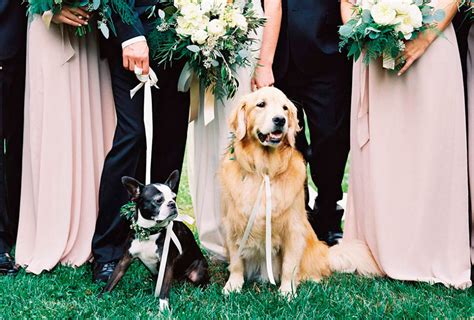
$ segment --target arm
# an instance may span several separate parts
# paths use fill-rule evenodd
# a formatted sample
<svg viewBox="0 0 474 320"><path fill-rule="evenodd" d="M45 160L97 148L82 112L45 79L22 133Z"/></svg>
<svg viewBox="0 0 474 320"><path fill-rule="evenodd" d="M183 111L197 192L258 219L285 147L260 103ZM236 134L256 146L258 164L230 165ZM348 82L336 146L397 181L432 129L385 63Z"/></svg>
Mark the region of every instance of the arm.
<svg viewBox="0 0 474 320"><path fill-rule="evenodd" d="M416 39L406 42L406 48L402 56L407 60L405 64L398 74L400 76L406 72L417 59L421 57L428 48L436 39L439 35L442 32L448 27L455 15L458 9L459 4L460 4L459 0L439 0L437 8L444 10L445 14L445 18L443 21L439 22L437 28L434 30L428 30L424 33L419 35Z"/></svg>
<svg viewBox="0 0 474 320"><path fill-rule="evenodd" d="M117 14L116 10L112 10L112 21L116 30L118 40L122 45L122 49L123 67L128 70L133 72L136 67L142 70L144 75L149 73L149 51L146 40L144 28L139 16L135 9L135 0L125 0L130 10L134 20L134 24L132 25L123 21L121 17Z"/></svg>
<svg viewBox="0 0 474 320"><path fill-rule="evenodd" d="M341 0L341 12L342 20L344 24L348 22L351 19L353 11L353 4L348 0Z"/></svg>
<svg viewBox="0 0 474 320"><path fill-rule="evenodd" d="M272 67L279 36L282 14L281 0L264 0L265 14L268 20L264 28L261 48L260 53L259 62L252 80L252 89L258 89L262 87L270 86L274 84L274 77Z"/></svg>

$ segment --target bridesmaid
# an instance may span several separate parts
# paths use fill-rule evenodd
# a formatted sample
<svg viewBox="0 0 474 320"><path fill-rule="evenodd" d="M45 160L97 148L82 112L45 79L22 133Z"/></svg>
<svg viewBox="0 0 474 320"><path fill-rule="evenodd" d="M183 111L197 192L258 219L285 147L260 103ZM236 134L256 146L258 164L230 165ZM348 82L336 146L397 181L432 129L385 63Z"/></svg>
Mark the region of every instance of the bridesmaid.
<svg viewBox="0 0 474 320"><path fill-rule="evenodd" d="M366 241L380 266L389 277L400 280L423 281L461 288L470 287L469 227L467 219L468 205L468 192L466 131L462 74L456 39L451 21L457 9L456 1L440 0L434 5L445 10L447 16L438 26L445 34L439 38L437 31L429 31L406 43L406 49L403 54L407 62L399 75L382 70L381 61L376 61L366 67L359 61L354 65L351 135L351 166L348 211L345 224L345 238L350 239L354 238ZM342 0L341 5L343 21L347 21L352 13L351 0Z"/></svg>
<svg viewBox="0 0 474 320"><path fill-rule="evenodd" d="M243 68L237 71L240 86L238 92L233 99L222 102L218 102L215 108L215 119L206 126L203 118L203 110L201 110L198 119L194 121L190 127L191 132L188 164L190 175L190 186L196 218L196 223L201 244L216 258L222 260L226 259L227 254L224 248L224 236L221 222L220 193L216 172L221 158L229 144L229 129L227 123L228 118L234 106L242 96L250 93L252 89L263 86L272 85L274 81L272 70L273 57L275 53L281 21L281 0L246 0L253 2L254 9L263 15L262 3L265 9L265 15L268 20L263 32L259 32L255 37L262 38L261 49L257 50L259 57L259 65L255 71L253 67Z"/></svg>
<svg viewBox="0 0 474 320"><path fill-rule="evenodd" d="M111 144L114 124L113 101L108 67L99 60L99 53L95 34L89 34L82 38L75 37L72 26L87 25L89 13L76 9L64 7L61 12L54 16L51 24L45 23L47 15L33 17L28 29L26 90L25 99L25 116L22 194L16 254L17 262L29 272L38 274L45 270L50 270L59 263L79 267L91 258L91 242L96 222L98 185L105 154Z"/></svg>

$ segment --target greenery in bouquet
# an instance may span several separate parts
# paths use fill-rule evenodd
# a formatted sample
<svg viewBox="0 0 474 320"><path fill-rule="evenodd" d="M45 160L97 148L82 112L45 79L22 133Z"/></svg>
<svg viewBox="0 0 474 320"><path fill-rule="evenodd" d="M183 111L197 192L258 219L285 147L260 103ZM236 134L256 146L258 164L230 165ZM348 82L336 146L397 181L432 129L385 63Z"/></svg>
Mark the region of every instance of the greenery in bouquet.
<svg viewBox="0 0 474 320"><path fill-rule="evenodd" d="M459 9L463 14L463 22L468 23L473 23L474 21L474 0L461 0L460 4Z"/></svg>
<svg viewBox="0 0 474 320"><path fill-rule="evenodd" d="M397 59L404 50L406 41L414 39L421 33L429 29L435 29L438 21L443 20L445 15L443 10L436 10L431 4L431 0L358 0L354 6L353 18L339 28L341 50L347 50L347 55L357 61L364 52L363 62L368 64L373 60L382 57L384 69L400 69L405 61L397 61Z"/></svg>
<svg viewBox="0 0 474 320"><path fill-rule="evenodd" d="M217 99L230 98L234 96L239 84L234 72L239 68L253 64L252 45L257 40L255 31L265 24L265 18L258 14L254 9L251 1L205 0L176 0L165 5L158 12L156 28L149 36L149 42L151 57L161 65L168 66L176 60L187 60L187 65L183 71L190 70L199 78L200 85L210 89Z"/></svg>
<svg viewBox="0 0 474 320"><path fill-rule="evenodd" d="M96 19L98 29L101 31L105 38L109 38L111 29L114 34L116 34L111 16L113 10L117 13L125 23L132 25L135 21L135 17L132 10L129 5L125 0L28 0L29 5L28 10L28 15L41 15L44 13L49 11L53 14L60 12L63 6L67 6L77 8L82 8L86 11L97 15ZM76 27L75 32L77 36L83 36L92 30L91 24L86 26Z"/></svg>

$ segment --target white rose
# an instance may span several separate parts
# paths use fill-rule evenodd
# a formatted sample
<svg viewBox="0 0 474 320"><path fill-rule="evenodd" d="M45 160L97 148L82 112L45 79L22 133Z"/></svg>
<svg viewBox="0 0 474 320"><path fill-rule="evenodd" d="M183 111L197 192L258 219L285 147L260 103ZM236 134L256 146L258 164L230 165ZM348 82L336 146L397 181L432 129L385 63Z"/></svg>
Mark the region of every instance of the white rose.
<svg viewBox="0 0 474 320"><path fill-rule="evenodd" d="M191 0L174 0L174 6L179 9L183 7L194 2Z"/></svg>
<svg viewBox="0 0 474 320"><path fill-rule="evenodd" d="M388 25L393 24L394 21L396 17L396 12L394 8L389 4L387 3L382 2L375 4L370 10L372 17L377 24L382 25Z"/></svg>
<svg viewBox="0 0 474 320"><path fill-rule="evenodd" d="M422 13L417 5L411 5L408 7L408 11L409 23L415 28L419 28L422 26L423 18Z"/></svg>
<svg viewBox="0 0 474 320"><path fill-rule="evenodd" d="M245 16L239 13L238 13L233 16L234 20L236 26L241 30L246 32L248 29L248 24L246 19Z"/></svg>
<svg viewBox="0 0 474 320"><path fill-rule="evenodd" d="M191 38L192 42L196 43L201 45L205 43L208 37L208 33L204 30L199 30L192 34Z"/></svg>
<svg viewBox="0 0 474 320"><path fill-rule="evenodd" d="M406 40L409 40L412 36L412 34L414 30L413 26L409 24L400 23L395 27L395 31L397 32L401 32Z"/></svg>
<svg viewBox="0 0 474 320"><path fill-rule="evenodd" d="M369 10L371 9L374 4L375 6L376 0L357 0L356 5L361 7L361 8L365 10Z"/></svg>
<svg viewBox="0 0 474 320"><path fill-rule="evenodd" d="M226 31L225 28L225 23L222 21L218 19L214 19L210 21L207 27L209 35L210 34L216 36L220 36L224 35Z"/></svg>
<svg viewBox="0 0 474 320"><path fill-rule="evenodd" d="M214 14L220 14L225 7L226 3L227 3L226 0L202 0L201 3L201 8L204 12Z"/></svg>

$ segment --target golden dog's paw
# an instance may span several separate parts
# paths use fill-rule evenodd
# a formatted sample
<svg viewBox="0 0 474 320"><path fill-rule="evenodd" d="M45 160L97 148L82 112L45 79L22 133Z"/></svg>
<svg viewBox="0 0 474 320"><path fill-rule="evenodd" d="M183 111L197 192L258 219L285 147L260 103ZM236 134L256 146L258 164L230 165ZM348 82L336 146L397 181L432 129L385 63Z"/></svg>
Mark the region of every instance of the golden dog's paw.
<svg viewBox="0 0 474 320"><path fill-rule="evenodd" d="M244 281L243 277L237 276L231 276L223 289L223 294L228 295L232 292L235 292L240 293L244 283Z"/></svg>
<svg viewBox="0 0 474 320"><path fill-rule="evenodd" d="M279 293L290 301L295 298L297 297L296 288L293 287L291 283L286 284L282 283L279 289Z"/></svg>

